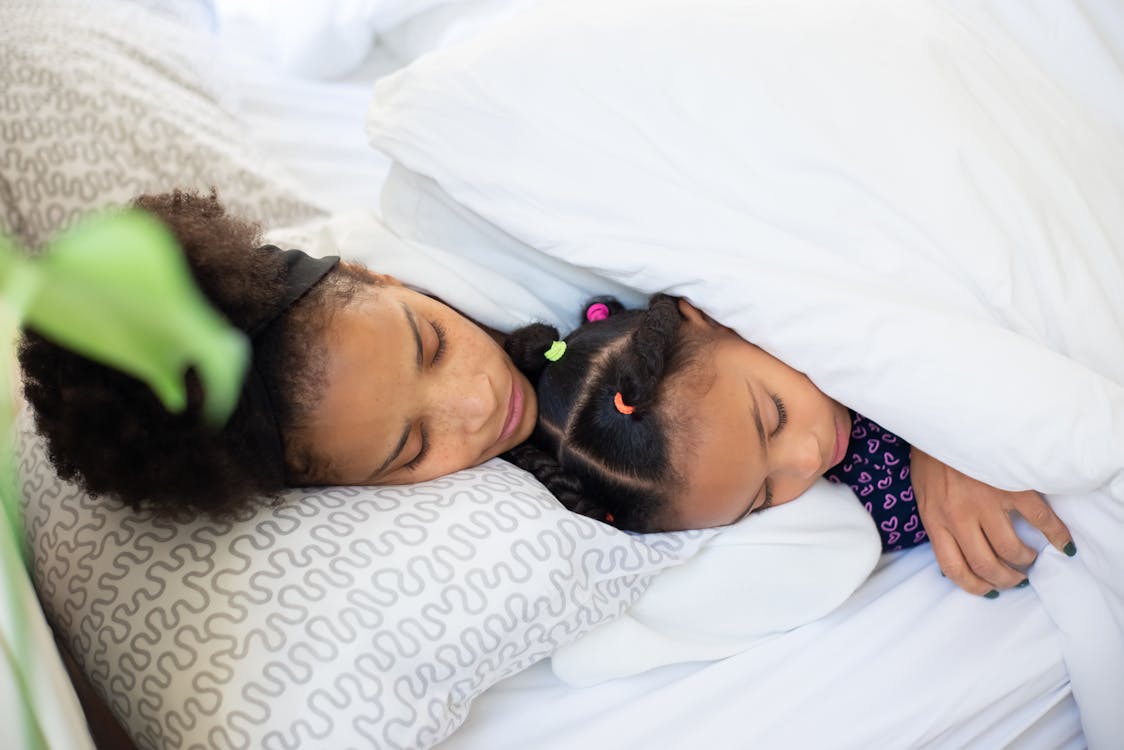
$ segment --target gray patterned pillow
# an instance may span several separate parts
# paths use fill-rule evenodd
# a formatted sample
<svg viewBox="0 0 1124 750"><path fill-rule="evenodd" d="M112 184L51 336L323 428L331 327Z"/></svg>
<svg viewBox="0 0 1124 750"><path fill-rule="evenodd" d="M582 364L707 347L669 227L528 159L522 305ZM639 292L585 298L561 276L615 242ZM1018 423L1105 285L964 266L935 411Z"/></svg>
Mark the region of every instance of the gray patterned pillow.
<svg viewBox="0 0 1124 750"><path fill-rule="evenodd" d="M0 230L35 246L88 210L125 202L141 192L162 192L177 187L218 188L226 204L235 212L270 226L281 226L316 217L321 211L303 196L288 174L252 147L244 126L224 107L214 38L206 25L205 5L181 0L3 0L0 11Z"/></svg>
<svg viewBox="0 0 1124 750"><path fill-rule="evenodd" d="M49 619L139 746L146 748L427 748L449 735L466 717L472 698L497 681L550 655L553 650L619 614L638 597L656 572L693 556L707 533L632 536L569 512L527 474L498 459L477 468L412 487L380 488L339 487L289 492L280 505L228 522L171 523L95 501L57 478L26 412L21 423L20 473L36 583Z"/></svg>

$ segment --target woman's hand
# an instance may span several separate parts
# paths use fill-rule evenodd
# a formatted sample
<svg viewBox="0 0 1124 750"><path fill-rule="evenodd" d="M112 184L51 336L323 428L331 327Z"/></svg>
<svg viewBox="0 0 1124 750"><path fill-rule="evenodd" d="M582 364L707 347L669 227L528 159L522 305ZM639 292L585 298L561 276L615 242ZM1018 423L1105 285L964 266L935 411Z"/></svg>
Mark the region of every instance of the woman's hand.
<svg viewBox="0 0 1124 750"><path fill-rule="evenodd" d="M1017 536L1009 513L1016 512L1041 531L1057 549L1071 555L1075 552L1069 530L1041 496L1035 491L1012 492L998 489L966 476L914 447L911 451L911 475L920 515L942 572L965 591L994 598L1000 589L1020 585L1027 577L1022 571L1034 561L1037 553Z"/></svg>

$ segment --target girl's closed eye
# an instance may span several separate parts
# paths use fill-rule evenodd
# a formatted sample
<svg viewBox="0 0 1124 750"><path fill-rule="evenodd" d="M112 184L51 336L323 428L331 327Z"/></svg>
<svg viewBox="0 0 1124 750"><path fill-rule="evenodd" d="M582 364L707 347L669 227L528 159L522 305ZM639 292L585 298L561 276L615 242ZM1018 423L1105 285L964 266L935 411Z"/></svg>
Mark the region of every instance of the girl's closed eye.
<svg viewBox="0 0 1124 750"><path fill-rule="evenodd" d="M436 365L442 358L446 350L446 334L445 329L440 323L435 320L430 321L436 337L437 345L430 363L430 367Z"/></svg>
<svg viewBox="0 0 1124 750"><path fill-rule="evenodd" d="M777 394L770 394L776 408L777 416L777 427L772 431L771 436L777 435L784 427L787 423L787 413L785 405L782 399Z"/></svg>

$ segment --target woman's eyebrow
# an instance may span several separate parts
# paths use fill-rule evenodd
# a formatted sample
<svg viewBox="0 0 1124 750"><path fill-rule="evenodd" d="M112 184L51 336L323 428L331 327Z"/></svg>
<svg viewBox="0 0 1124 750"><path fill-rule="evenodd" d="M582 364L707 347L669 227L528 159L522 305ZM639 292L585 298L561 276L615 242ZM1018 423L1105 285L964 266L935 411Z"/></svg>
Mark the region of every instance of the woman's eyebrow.
<svg viewBox="0 0 1124 750"><path fill-rule="evenodd" d="M416 347L416 370L420 374L423 364L423 347L419 327L413 310L404 302L399 302L402 308L409 326L413 335Z"/></svg>

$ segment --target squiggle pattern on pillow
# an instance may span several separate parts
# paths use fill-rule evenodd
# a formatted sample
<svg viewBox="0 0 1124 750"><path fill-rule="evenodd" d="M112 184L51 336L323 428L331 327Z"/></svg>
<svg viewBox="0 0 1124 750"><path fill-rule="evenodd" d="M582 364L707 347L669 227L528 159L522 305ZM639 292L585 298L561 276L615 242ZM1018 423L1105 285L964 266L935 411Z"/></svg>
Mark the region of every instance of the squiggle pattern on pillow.
<svg viewBox="0 0 1124 750"><path fill-rule="evenodd" d="M142 748L428 748L462 724L476 695L499 680L542 659L599 624L618 616L640 595L656 572L693 555L707 532L634 537L567 511L526 473L500 461L416 486L381 488L337 487L290 491L278 506L228 522L163 520L100 503L57 478L25 414L21 440L20 473L36 583L46 611L80 665Z"/></svg>
<svg viewBox="0 0 1124 750"><path fill-rule="evenodd" d="M161 15L140 4L83 0L7 1L0 8L0 195L0 230L36 246L84 213L111 204L122 204L142 192L162 192L178 187L206 190L215 186L231 210L269 225L284 225L320 216L321 210L306 199L288 174L253 148L244 126L224 107L214 64L214 39L205 31L176 21L185 11L175 2L148 2L149 6L167 5L169 12Z"/></svg>

